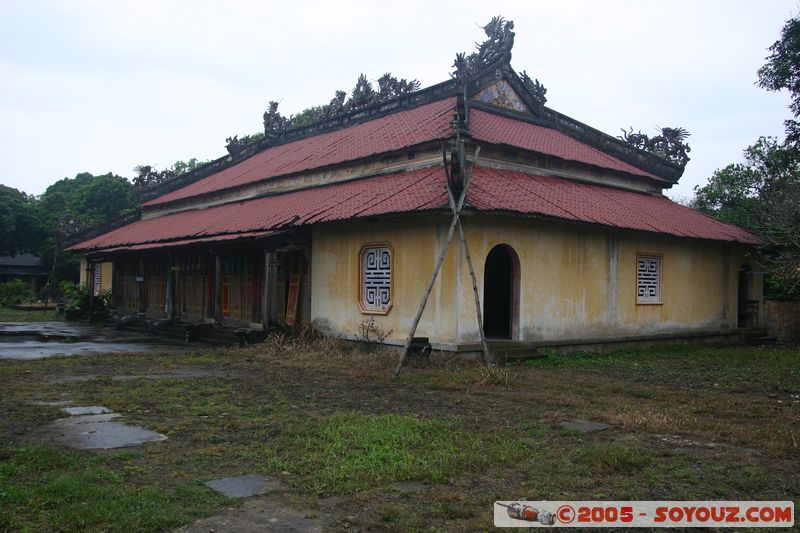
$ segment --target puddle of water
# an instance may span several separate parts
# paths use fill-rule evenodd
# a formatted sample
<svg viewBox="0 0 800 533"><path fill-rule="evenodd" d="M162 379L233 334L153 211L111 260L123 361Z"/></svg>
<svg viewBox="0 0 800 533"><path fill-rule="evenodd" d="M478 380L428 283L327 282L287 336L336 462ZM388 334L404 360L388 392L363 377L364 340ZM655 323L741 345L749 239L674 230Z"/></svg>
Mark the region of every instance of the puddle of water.
<svg viewBox="0 0 800 533"><path fill-rule="evenodd" d="M171 351L188 349L183 344L119 331L86 323L43 322L39 323L0 323L0 359L11 359L26 360L37 359L59 355L88 355L98 353L149 353L167 350Z"/></svg>

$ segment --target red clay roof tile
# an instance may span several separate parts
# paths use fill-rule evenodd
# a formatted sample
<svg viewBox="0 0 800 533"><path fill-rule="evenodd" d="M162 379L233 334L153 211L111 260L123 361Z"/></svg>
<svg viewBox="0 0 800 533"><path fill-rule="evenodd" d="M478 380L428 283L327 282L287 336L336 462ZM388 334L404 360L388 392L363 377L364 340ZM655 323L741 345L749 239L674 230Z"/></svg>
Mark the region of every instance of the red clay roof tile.
<svg viewBox="0 0 800 533"><path fill-rule="evenodd" d="M190 210L141 220L73 246L71 250L104 250L135 245L160 242L166 245L173 241L264 231L358 217L433 209L447 205L445 183L442 166L379 176L321 187L301 190L257 199L196 210Z"/></svg>
<svg viewBox="0 0 800 533"><path fill-rule="evenodd" d="M612 227L645 231L684 237L755 244L759 243L760 239L743 228L714 219L700 212L673 202L666 197L546 176L533 176L519 172L479 167L475 171L468 195L469 201L479 210L504 211L539 215Z"/></svg>
<svg viewBox="0 0 800 533"><path fill-rule="evenodd" d="M407 172L395 173L197 210L185 211L139 221L76 245L71 250L98 250L141 249L260 236L282 228L395 213L417 212L447 207L444 171L438 166ZM584 223L684 237L755 244L760 242L758 237L739 227L719 221L660 196L546 176L534 176L514 171L479 167L475 170L468 196L469 205L478 210L536 215Z"/></svg>
<svg viewBox="0 0 800 533"><path fill-rule="evenodd" d="M448 137L452 131L452 115L456 99L451 97L331 132L269 148L217 173L145 203L144 206L151 206L235 187L271 178L358 159L382 153L398 150L429 141Z"/></svg>
<svg viewBox="0 0 800 533"><path fill-rule="evenodd" d="M595 166L642 176L664 182L664 179L631 165L558 131L519 120L516 120L473 108L470 112L469 129L471 136L477 140L500 145L506 145L533 151L569 161L575 161Z"/></svg>

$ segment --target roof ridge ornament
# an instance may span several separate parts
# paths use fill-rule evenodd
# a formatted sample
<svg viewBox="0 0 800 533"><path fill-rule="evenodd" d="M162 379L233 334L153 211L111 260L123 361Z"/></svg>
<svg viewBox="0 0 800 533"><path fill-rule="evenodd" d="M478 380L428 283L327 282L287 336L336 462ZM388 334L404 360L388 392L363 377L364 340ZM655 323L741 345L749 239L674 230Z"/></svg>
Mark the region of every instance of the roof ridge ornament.
<svg viewBox="0 0 800 533"><path fill-rule="evenodd" d="M529 91L536 102L543 106L547 101L546 95L547 89L540 83L538 79L533 79L524 71L519 72L519 76L525 88Z"/></svg>
<svg viewBox="0 0 800 533"><path fill-rule="evenodd" d="M641 150L651 153L661 158L684 168L690 159L688 155L691 149L685 141L691 135L685 128L679 127L674 128L666 127L659 128L660 134L652 137L639 131L635 133L630 126L629 131L621 130L624 135L616 137L626 142Z"/></svg>
<svg viewBox="0 0 800 533"><path fill-rule="evenodd" d="M475 74L496 63L510 63L515 33L513 32L514 24L511 20L507 21L501 16L494 16L487 25L482 27L487 36L487 40L482 43L475 43L477 51L470 54L462 53L457 53L453 66L455 70L451 73L451 77L463 82L470 78Z"/></svg>
<svg viewBox="0 0 800 533"><path fill-rule="evenodd" d="M268 110L263 114L264 134L268 139L278 137L287 131L341 116L349 113L362 111L370 106L383 104L407 94L414 93L420 89L420 82L415 79L408 80L403 78L398 78L387 72L376 80L377 90L366 75L362 73L350 93L338 90L328 104L307 108L297 115L283 116L278 110L279 103L270 100ZM230 143L233 138L225 139L236 152L244 148L240 139L239 143Z"/></svg>

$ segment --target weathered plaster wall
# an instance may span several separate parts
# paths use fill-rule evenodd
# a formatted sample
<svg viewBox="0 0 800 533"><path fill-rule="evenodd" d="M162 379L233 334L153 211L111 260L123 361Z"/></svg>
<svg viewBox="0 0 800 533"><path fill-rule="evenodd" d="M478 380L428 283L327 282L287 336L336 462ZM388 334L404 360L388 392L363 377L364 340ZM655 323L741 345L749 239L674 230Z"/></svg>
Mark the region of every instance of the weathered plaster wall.
<svg viewBox="0 0 800 533"><path fill-rule="evenodd" d="M574 225L557 224L531 219L510 219L495 217L467 217L465 228L474 259L476 272L482 295L484 259L489 252L497 244L507 244L515 250L520 259L520 317L519 340L531 341L629 335L686 330L732 328L737 326L737 296L738 268L746 261L744 249L716 243L677 239ZM662 256L662 304L636 304L636 281L637 253ZM458 335L461 341L477 339L477 328L470 309L463 306ZM761 295L760 278L756 275L754 293Z"/></svg>
<svg viewBox="0 0 800 533"><path fill-rule="evenodd" d="M87 284L87 273L86 269L87 263L86 258L81 257L80 261L79 272L79 285L83 285Z"/></svg>
<svg viewBox="0 0 800 533"><path fill-rule="evenodd" d="M113 270L113 262L105 262L101 264L102 269L101 274L101 290L105 291L107 290L111 290L112 286Z"/></svg>
<svg viewBox="0 0 800 533"><path fill-rule="evenodd" d="M444 218L422 217L418 219L400 219L378 222L345 223L314 228L312 239L313 280L312 285L312 320L324 330L351 337L359 334L359 323L374 317L375 325L385 331L392 331L391 339L404 339L410 329L428 283L450 222ZM358 306L359 288L359 255L364 244L388 241L394 250L393 269L393 305L387 315L363 314ZM458 291L446 288L455 284L457 264L454 249L450 249L435 284L416 335L449 341L457 340L455 326Z"/></svg>
<svg viewBox="0 0 800 533"><path fill-rule="evenodd" d="M101 264L101 290L111 290L112 286L113 266L113 262L105 262ZM87 272L86 270L87 262L85 258L81 258L80 263L79 283L84 286L87 282Z"/></svg>
<svg viewBox="0 0 800 533"><path fill-rule="evenodd" d="M483 300L483 274L486 256L498 244L510 245L520 257L519 340L530 341L602 337L737 327L737 288L739 267L747 261L745 249L717 243L683 240L573 225L551 223L533 219L470 216L463 219L480 292ZM408 332L427 284L451 219L429 217L368 223L352 223L314 228L313 240L314 273L311 317L324 327L342 335L356 335L360 321L370 318L357 308L360 247L369 242L389 241L394 250L394 305L387 316L375 316L375 323L384 330L393 330L391 337L400 341ZM468 269L456 234L417 332L439 342L474 342L479 338ZM662 304L639 305L635 299L637 252L662 256ZM761 280L756 275L754 292L760 300Z"/></svg>

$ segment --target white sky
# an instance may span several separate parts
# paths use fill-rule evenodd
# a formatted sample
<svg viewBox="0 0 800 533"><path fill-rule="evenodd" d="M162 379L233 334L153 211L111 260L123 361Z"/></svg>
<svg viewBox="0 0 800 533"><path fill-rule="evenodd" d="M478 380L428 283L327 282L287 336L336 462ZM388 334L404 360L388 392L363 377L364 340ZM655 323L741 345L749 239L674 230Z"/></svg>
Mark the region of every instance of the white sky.
<svg viewBox="0 0 800 533"><path fill-rule="evenodd" d="M681 126L690 130L691 160L679 184L668 194L684 199L716 169L741 160L741 151L761 135L782 136L789 98L786 93L774 94L755 87L756 74L785 21L797 13L795 0L745 1L538 1L380 2L330 1L230 2L125 0L73 1L1 0L0 17L0 183L39 195L51 182L85 171L98 174L110 171L130 178L136 164L151 164L161 169L180 159L213 159L225 154L225 137L259 132L268 100L278 100L285 116L329 101L336 89L351 90L361 71L374 81L387 70L398 77L419 79L424 87L446 80L457 51L473 51L475 42L485 38L479 27L497 13L514 21L516 35L512 66L539 79L548 88L548 106L614 136L629 126L652 135L657 126Z"/></svg>

